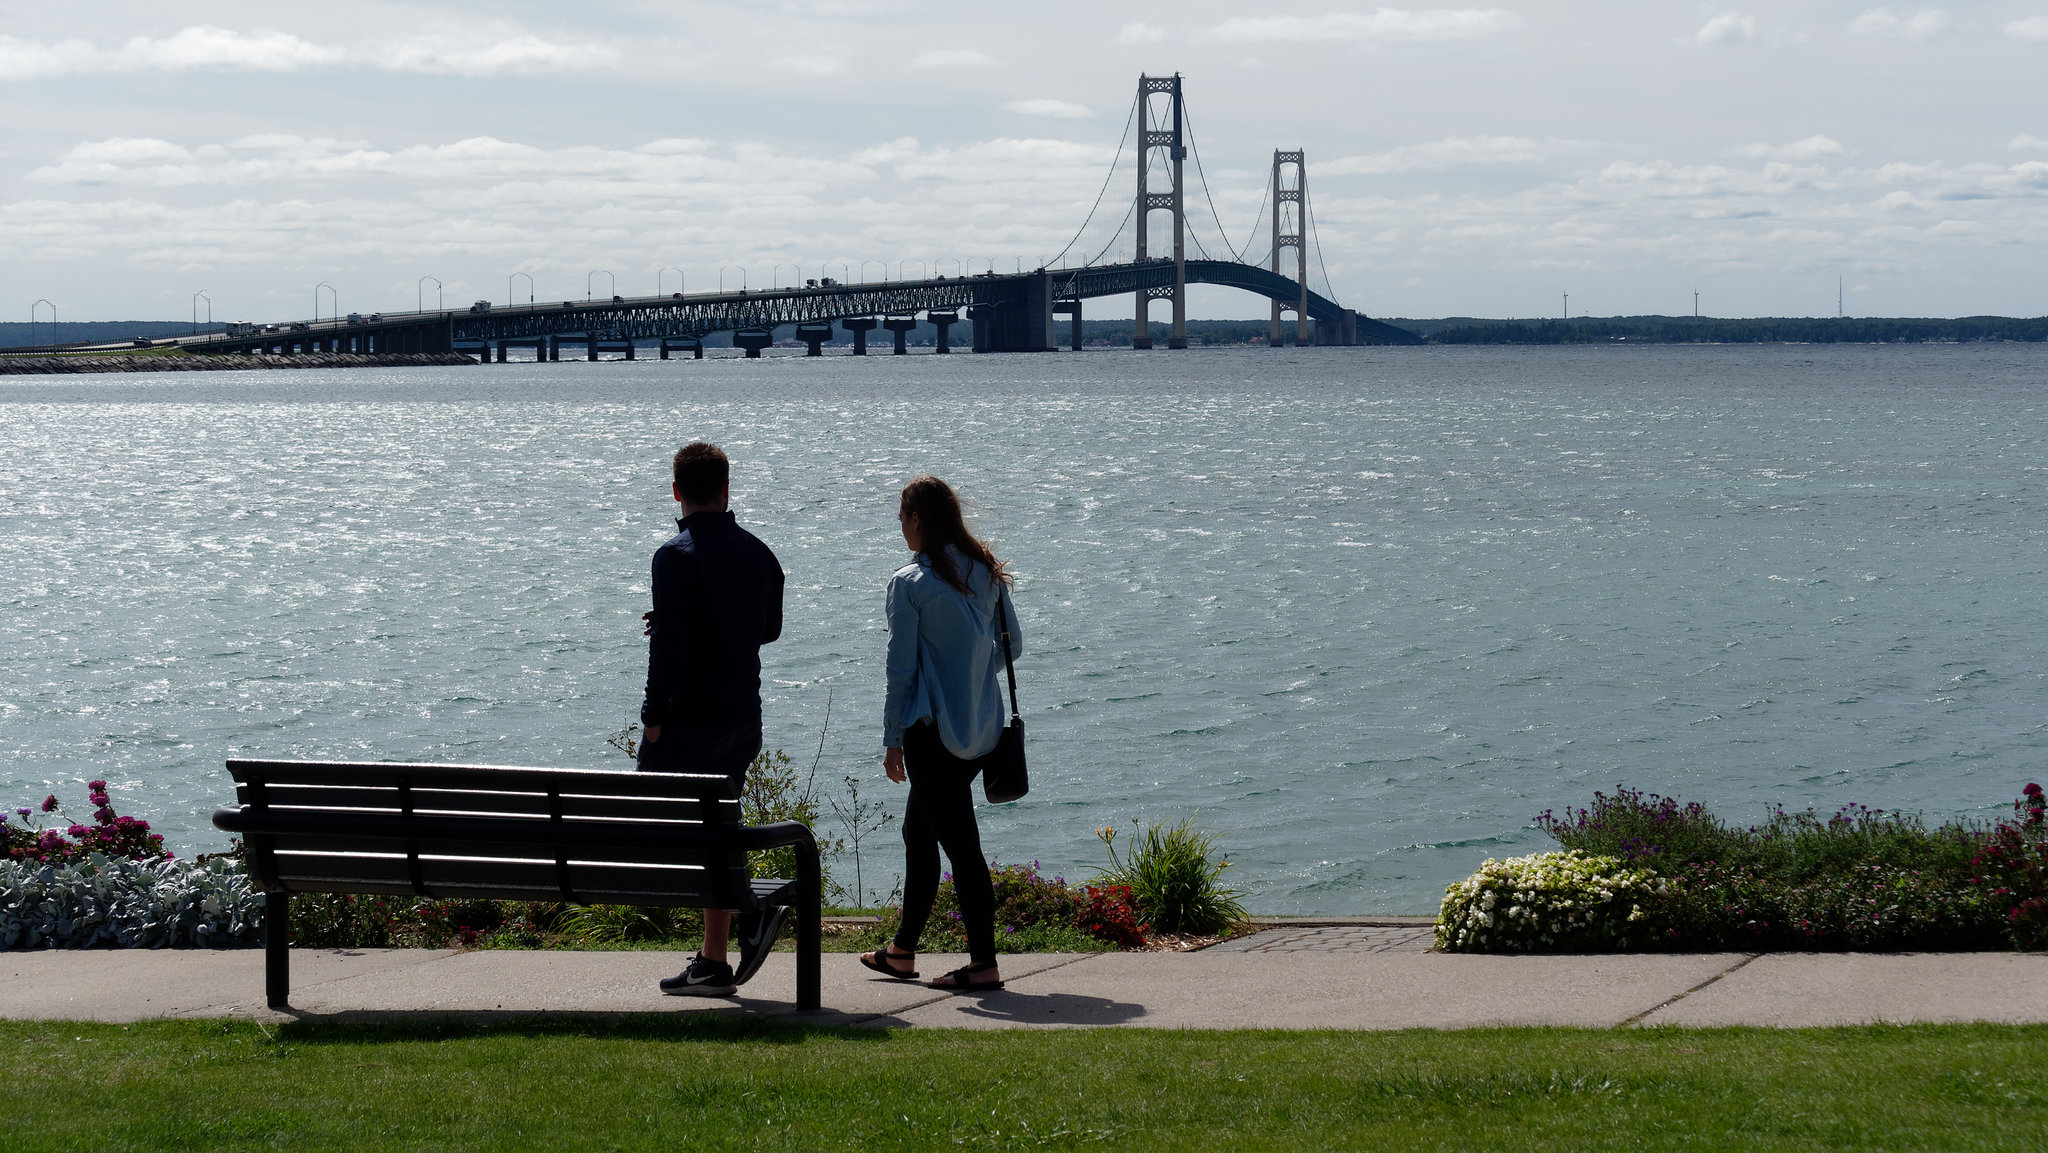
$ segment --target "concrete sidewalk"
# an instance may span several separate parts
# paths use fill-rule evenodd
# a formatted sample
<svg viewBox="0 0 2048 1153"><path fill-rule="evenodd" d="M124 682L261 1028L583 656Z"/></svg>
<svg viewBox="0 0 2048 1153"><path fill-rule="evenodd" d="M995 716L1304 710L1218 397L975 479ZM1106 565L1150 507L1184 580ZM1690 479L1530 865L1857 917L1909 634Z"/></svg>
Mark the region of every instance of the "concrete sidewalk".
<svg viewBox="0 0 2048 1153"><path fill-rule="evenodd" d="M0 953L0 1017L126 1021L158 1017L365 1020L439 1013L487 1017L535 1014L727 1012L830 1024L888 1027L1441 1028L1535 1025L1599 1027L1752 1025L1793 1027L1897 1022L2048 1022L2048 954L1712 954L1502 957L1343 948L1270 951L1212 949L1189 953L1027 954L1003 957L1006 991L952 995L875 976L848 954L826 954L822 1012L799 1014L792 1009L795 968L792 954L776 953L736 1000L662 997L654 982L677 971L684 958L668 953L385 950L306 950L294 952L292 1013L264 1009L262 951L45 951ZM918 962L927 977L960 965L964 957L925 955Z"/></svg>

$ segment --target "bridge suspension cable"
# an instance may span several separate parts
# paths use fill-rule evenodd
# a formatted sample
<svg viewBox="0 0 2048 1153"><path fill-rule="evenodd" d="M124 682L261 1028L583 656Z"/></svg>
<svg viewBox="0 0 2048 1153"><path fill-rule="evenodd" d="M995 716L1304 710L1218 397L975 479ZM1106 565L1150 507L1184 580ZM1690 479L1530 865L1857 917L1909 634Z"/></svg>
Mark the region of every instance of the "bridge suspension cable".
<svg viewBox="0 0 2048 1153"><path fill-rule="evenodd" d="M1311 204L1305 202L1303 206L1316 252L1317 265L1323 276L1325 291L1331 300L1337 300L1337 296L1323 260L1323 250L1316 227L1314 212Z"/></svg>
<svg viewBox="0 0 2048 1153"><path fill-rule="evenodd" d="M1213 197L1202 164L1198 142L1193 129L1191 112L1183 99L1183 113L1187 123L1186 134L1189 146L1196 164L1199 179L1202 185L1205 200L1218 229L1219 237L1234 259L1241 263L1245 262L1243 254L1230 242L1213 201ZM1200 248L1200 241L1196 237L1196 245Z"/></svg>
<svg viewBox="0 0 2048 1153"><path fill-rule="evenodd" d="M1127 141L1141 100L1134 100L1109 171L1095 201L1077 232L1067 243L1048 263L1056 263L1064 257L1080 239L1099 208L1115 175L1125 145ZM1116 235L1121 235L1121 224Z"/></svg>

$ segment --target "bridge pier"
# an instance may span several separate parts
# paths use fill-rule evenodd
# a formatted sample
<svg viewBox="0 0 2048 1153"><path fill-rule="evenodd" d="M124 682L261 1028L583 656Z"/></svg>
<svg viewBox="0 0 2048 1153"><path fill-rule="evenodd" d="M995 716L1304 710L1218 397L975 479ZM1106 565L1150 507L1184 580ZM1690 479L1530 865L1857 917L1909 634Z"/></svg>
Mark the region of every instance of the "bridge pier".
<svg viewBox="0 0 2048 1153"><path fill-rule="evenodd" d="M806 355L810 357L822 356L822 344L832 339L834 334L833 326L828 322L799 324L795 331L795 338L807 345Z"/></svg>
<svg viewBox="0 0 2048 1153"><path fill-rule="evenodd" d="M992 303L983 303L970 306L965 310L965 314L972 324L972 349L976 354L991 352L993 332L997 318L997 305Z"/></svg>
<svg viewBox="0 0 2048 1153"><path fill-rule="evenodd" d="M893 347L893 355L903 355L907 354L906 339L907 333L915 330L919 322L914 316L906 317L890 316L883 320L882 327L891 332L894 338Z"/></svg>
<svg viewBox="0 0 2048 1153"><path fill-rule="evenodd" d="M660 359L666 360L670 358L671 351L691 351L694 359L702 359L704 354L702 338L663 338L660 345Z"/></svg>
<svg viewBox="0 0 2048 1153"><path fill-rule="evenodd" d="M926 320L935 326L937 332L935 354L949 354L951 350L949 336L950 326L960 320L958 313L951 311L942 312L936 311L927 311Z"/></svg>
<svg viewBox="0 0 2048 1153"><path fill-rule="evenodd" d="M1083 333L1082 302L1078 299L1070 301L1061 301L1053 303L1052 310L1054 314L1070 313L1072 317L1071 328L1071 347L1073 351L1081 351L1083 347Z"/></svg>
<svg viewBox="0 0 2048 1153"><path fill-rule="evenodd" d="M852 355L864 357L867 353L867 333L877 327L877 320L871 317L845 319L841 321L842 328L852 333L854 337Z"/></svg>
<svg viewBox="0 0 2048 1153"><path fill-rule="evenodd" d="M755 329L735 331L733 335L733 346L744 349L745 358L759 358L762 350L773 342L772 331Z"/></svg>

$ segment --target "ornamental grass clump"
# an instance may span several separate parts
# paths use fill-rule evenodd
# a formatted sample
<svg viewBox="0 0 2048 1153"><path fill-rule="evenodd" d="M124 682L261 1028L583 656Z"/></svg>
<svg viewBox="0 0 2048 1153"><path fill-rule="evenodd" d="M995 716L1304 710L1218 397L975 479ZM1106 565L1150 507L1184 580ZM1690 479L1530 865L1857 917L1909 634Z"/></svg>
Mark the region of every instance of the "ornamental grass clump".
<svg viewBox="0 0 2048 1153"><path fill-rule="evenodd" d="M1222 934L1247 919L1239 900L1243 893L1223 887L1219 878L1230 865L1226 855L1214 853L1219 835L1196 828L1190 817L1173 824L1156 823L1135 840L1126 857L1117 856L1114 828L1099 829L1097 836L1104 841L1112 865L1101 872L1104 884L1129 888L1139 912L1157 932L1208 936Z"/></svg>
<svg viewBox="0 0 2048 1153"><path fill-rule="evenodd" d="M1436 947L1449 952L1554 952L1619 950L1644 942L1651 935L1653 911L1670 886L1651 870L1632 868L1618 858L1568 850L1485 862L1471 877L1447 888L1436 925Z"/></svg>

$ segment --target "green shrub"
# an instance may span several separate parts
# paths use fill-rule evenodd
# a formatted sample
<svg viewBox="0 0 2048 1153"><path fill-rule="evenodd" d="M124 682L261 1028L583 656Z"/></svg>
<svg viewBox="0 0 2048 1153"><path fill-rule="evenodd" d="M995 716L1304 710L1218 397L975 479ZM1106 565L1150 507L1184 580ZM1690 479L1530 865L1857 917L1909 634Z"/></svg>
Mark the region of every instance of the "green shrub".
<svg viewBox="0 0 2048 1153"><path fill-rule="evenodd" d="M1567 850L1485 862L1471 877L1447 888L1436 926L1436 947L1453 952L1605 951L1640 946L1651 936L1654 913L1668 886L1648 869L1632 869L1618 858Z"/></svg>
<svg viewBox="0 0 2048 1153"><path fill-rule="evenodd" d="M1825 819L1812 810L1793 812L1773 806L1763 824L1741 829L1724 824L1697 802L1682 805L1675 799L1621 787L1612 795L1596 792L1590 807L1567 811L1563 819L1545 811L1534 822L1565 848L1613 857L1675 877L1689 865L1714 864L1772 874L1792 884L1866 865L1965 878L1988 830L1973 822L1950 822L1929 830L1918 816L1848 805Z"/></svg>
<svg viewBox="0 0 2048 1153"><path fill-rule="evenodd" d="M1097 833L1108 849L1112 866L1101 874L1106 884L1129 886L1138 910L1154 931L1200 935L1220 934L1245 920L1239 892L1222 887L1219 876L1230 866L1226 855L1210 858L1220 835L1197 829L1190 817L1173 824L1155 823L1131 849L1126 859L1117 858L1114 829L1104 828Z"/></svg>
<svg viewBox="0 0 2048 1153"><path fill-rule="evenodd" d="M590 905L569 907L560 924L566 938L578 942L606 945L698 938L703 934L703 911L692 908L652 907L617 905Z"/></svg>

